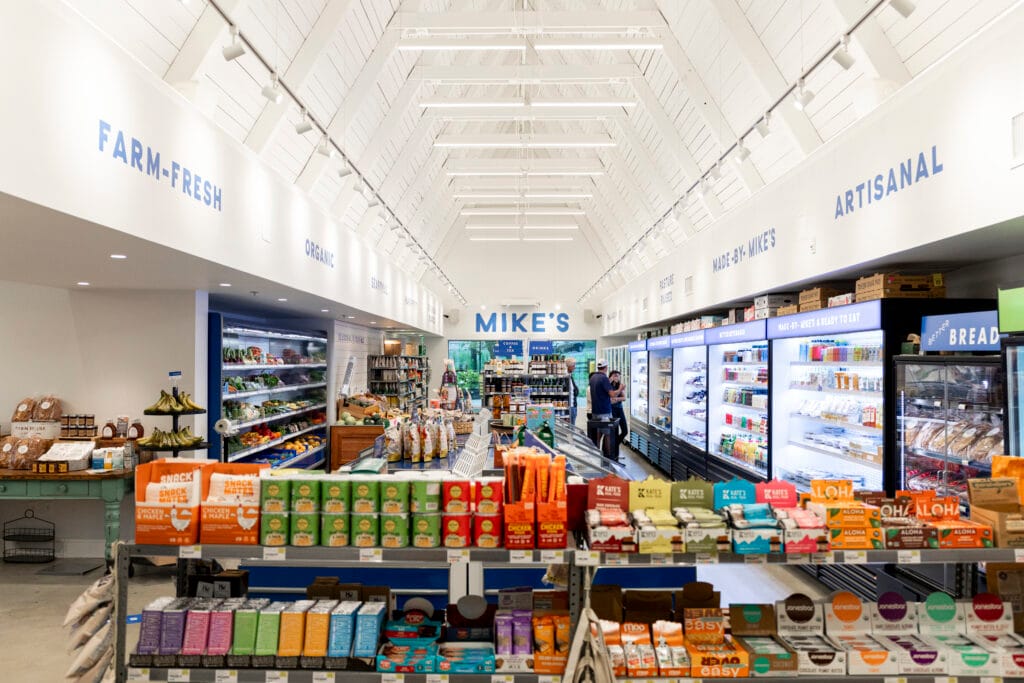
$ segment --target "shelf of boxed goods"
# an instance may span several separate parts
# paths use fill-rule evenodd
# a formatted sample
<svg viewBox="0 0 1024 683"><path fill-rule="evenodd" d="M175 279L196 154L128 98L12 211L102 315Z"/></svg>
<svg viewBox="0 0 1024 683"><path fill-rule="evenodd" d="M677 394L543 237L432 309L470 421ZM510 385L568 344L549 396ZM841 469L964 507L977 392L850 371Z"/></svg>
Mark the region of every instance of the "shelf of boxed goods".
<svg viewBox="0 0 1024 683"><path fill-rule="evenodd" d="M908 455L933 459L942 461L978 470L988 476L991 476L991 465L977 461L961 458L951 454L943 454L918 448L909 447L907 450Z"/></svg>
<svg viewBox="0 0 1024 683"><path fill-rule="evenodd" d="M202 669L170 669L148 668L144 669L130 669L128 681L184 681L188 683L220 683L229 681L237 683L266 683L270 682L295 683L331 683L350 680L362 683L559 683L561 676L528 674L430 674L420 673L392 674L376 672L344 671L333 671L244 669L232 670L233 676L226 670ZM971 676L949 677L920 676L908 675L897 677L865 676L800 676L791 677L807 683L834 683L838 680L849 680L855 683L903 683L917 680L938 683L996 683L1005 679L1000 678ZM650 683L657 681L688 683L701 683L701 678L615 678L616 683ZM765 681L764 677L752 678L719 678L707 680Z"/></svg>

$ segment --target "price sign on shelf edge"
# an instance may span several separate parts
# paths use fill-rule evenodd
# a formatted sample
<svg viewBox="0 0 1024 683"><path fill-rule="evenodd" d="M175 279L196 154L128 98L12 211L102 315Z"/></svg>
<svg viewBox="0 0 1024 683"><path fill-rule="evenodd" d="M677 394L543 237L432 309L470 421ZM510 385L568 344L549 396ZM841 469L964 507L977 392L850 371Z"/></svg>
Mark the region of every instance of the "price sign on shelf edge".
<svg viewBox="0 0 1024 683"><path fill-rule="evenodd" d="M511 550L509 553L509 561L514 564L533 563L533 550Z"/></svg>
<svg viewBox="0 0 1024 683"><path fill-rule="evenodd" d="M426 683L449 683L449 674L427 674L426 679Z"/></svg>
<svg viewBox="0 0 1024 683"><path fill-rule="evenodd" d="M286 558L286 551L285 547L263 547L262 556L264 561L284 561Z"/></svg>
<svg viewBox="0 0 1024 683"><path fill-rule="evenodd" d="M383 558L381 548L360 548L359 553L359 562L369 562L367 563L381 562Z"/></svg>
<svg viewBox="0 0 1024 683"><path fill-rule="evenodd" d="M150 670L147 668L133 668L129 667L127 673L127 681L133 683L145 681L146 682L150 681Z"/></svg>
<svg viewBox="0 0 1024 683"><path fill-rule="evenodd" d="M404 673L383 673L381 676L381 683L404 683Z"/></svg>
<svg viewBox="0 0 1024 683"><path fill-rule="evenodd" d="M179 559L202 559L202 545L186 545L179 547Z"/></svg>
<svg viewBox="0 0 1024 683"><path fill-rule="evenodd" d="M266 683L287 683L289 679L289 675L287 671L275 670L266 671L265 679Z"/></svg>
<svg viewBox="0 0 1024 683"><path fill-rule="evenodd" d="M577 551L575 554L575 564L579 566L599 566L601 559L601 553L598 551Z"/></svg>
<svg viewBox="0 0 1024 683"><path fill-rule="evenodd" d="M189 669L183 669L171 668L173 669L168 669L167 678L168 683L190 683L191 678Z"/></svg>
<svg viewBox="0 0 1024 683"><path fill-rule="evenodd" d="M918 550L899 550L897 553L898 564L921 564L921 552Z"/></svg>
<svg viewBox="0 0 1024 683"><path fill-rule="evenodd" d="M335 676L335 672L331 671L313 671L312 683L335 683L336 678Z"/></svg>
<svg viewBox="0 0 1024 683"><path fill-rule="evenodd" d="M559 564L564 563L564 551L558 550L540 550L540 559L542 563L549 564Z"/></svg>
<svg viewBox="0 0 1024 683"><path fill-rule="evenodd" d="M231 670L217 669L215 673L214 683L238 683L238 675L237 670Z"/></svg>

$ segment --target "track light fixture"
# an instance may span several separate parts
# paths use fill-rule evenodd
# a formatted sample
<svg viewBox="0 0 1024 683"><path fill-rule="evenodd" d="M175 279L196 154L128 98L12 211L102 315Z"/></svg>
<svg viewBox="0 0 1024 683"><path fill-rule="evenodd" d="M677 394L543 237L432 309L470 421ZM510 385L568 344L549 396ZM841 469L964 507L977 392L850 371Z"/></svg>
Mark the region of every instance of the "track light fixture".
<svg viewBox="0 0 1024 683"><path fill-rule="evenodd" d="M334 148L326 134L324 134L321 139L316 148L317 153L326 157L329 159L333 157L335 153Z"/></svg>
<svg viewBox="0 0 1024 683"><path fill-rule="evenodd" d="M309 132L313 129L313 125L309 118L307 111L303 108L300 121L295 124L295 130L298 135L303 135Z"/></svg>
<svg viewBox="0 0 1024 683"><path fill-rule="evenodd" d="M721 173L720 162L716 161L714 165L709 170L706 176L712 179L717 180L721 179L722 175Z"/></svg>
<svg viewBox="0 0 1024 683"><path fill-rule="evenodd" d="M770 133L770 124L771 112L767 110L762 118L762 119L757 122L754 127L762 138L762 139L767 138Z"/></svg>
<svg viewBox="0 0 1024 683"><path fill-rule="evenodd" d="M380 201L374 196L369 200L368 204L368 208L372 208L376 207L380 205Z"/></svg>
<svg viewBox="0 0 1024 683"><path fill-rule="evenodd" d="M261 92L264 97L275 104L279 104L283 99L284 93L279 84L279 77L275 71L271 76L271 82L262 88Z"/></svg>
<svg viewBox="0 0 1024 683"><path fill-rule="evenodd" d="M740 164L750 157L750 150L746 147L742 138L737 140L736 147L736 152L735 161Z"/></svg>
<svg viewBox="0 0 1024 683"><path fill-rule="evenodd" d="M853 66L855 59L848 49L849 38L846 34L841 39L841 43L832 54L832 59L845 70L849 69Z"/></svg>
<svg viewBox="0 0 1024 683"><path fill-rule="evenodd" d="M239 35L239 29L235 26L230 26L229 28L232 39L231 43L222 49L223 58L227 61L232 61L240 57L246 53L246 48Z"/></svg>
<svg viewBox="0 0 1024 683"><path fill-rule="evenodd" d="M352 174L352 170L347 164L343 163L341 167L339 168L338 172L338 176L341 180L345 178Z"/></svg>
<svg viewBox="0 0 1024 683"><path fill-rule="evenodd" d="M814 93L805 87L804 79L800 78L793 96L793 104L795 108L801 111L805 110L806 106L814 99Z"/></svg>
<svg viewBox="0 0 1024 683"><path fill-rule="evenodd" d="M910 0L890 0L889 5L905 18L908 18L916 8L916 5Z"/></svg>

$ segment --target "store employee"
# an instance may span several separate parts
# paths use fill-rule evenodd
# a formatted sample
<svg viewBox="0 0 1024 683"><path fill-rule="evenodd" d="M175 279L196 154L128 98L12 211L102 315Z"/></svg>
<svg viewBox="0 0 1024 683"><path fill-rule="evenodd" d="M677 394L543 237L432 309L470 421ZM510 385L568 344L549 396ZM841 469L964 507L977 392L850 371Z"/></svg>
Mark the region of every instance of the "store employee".
<svg viewBox="0 0 1024 683"><path fill-rule="evenodd" d="M592 420L609 420L612 416L612 400L611 395L613 391L607 373L608 363L603 358L597 362L597 371L590 376L590 394L592 405Z"/></svg>

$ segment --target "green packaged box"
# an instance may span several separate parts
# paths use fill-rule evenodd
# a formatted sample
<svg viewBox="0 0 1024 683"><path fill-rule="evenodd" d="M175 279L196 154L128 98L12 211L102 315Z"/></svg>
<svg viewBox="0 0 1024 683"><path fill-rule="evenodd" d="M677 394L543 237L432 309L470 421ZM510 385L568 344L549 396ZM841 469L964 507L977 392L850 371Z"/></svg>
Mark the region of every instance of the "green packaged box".
<svg viewBox="0 0 1024 683"><path fill-rule="evenodd" d="M319 539L320 517L318 513L302 514L293 512L291 515L290 534L290 546L307 547L319 545Z"/></svg>
<svg viewBox="0 0 1024 683"><path fill-rule="evenodd" d="M352 513L350 517L351 539L351 545L358 547L375 547L379 545L379 515L375 513L363 514Z"/></svg>
<svg viewBox="0 0 1024 683"><path fill-rule="evenodd" d="M344 547L350 545L350 516L348 513L340 514L326 513L321 513L321 533L320 544L324 546L333 547Z"/></svg>
<svg viewBox="0 0 1024 683"><path fill-rule="evenodd" d="M408 513L391 514L382 514L380 516L380 546L386 548L404 548L409 546L409 517Z"/></svg>
<svg viewBox="0 0 1024 683"><path fill-rule="evenodd" d="M412 514L412 542L414 547L427 548L436 548L441 546L441 515L438 513L428 513L426 514Z"/></svg>
<svg viewBox="0 0 1024 683"><path fill-rule="evenodd" d="M409 512L409 505L410 481L393 478L388 478L380 481L380 512L383 514L397 514Z"/></svg>
<svg viewBox="0 0 1024 683"><path fill-rule="evenodd" d="M347 513L351 511L351 481L347 478L335 477L323 477L321 485L321 512L335 514Z"/></svg>
<svg viewBox="0 0 1024 683"><path fill-rule="evenodd" d="M266 476L261 478L261 508L262 512L279 513L288 512L290 508L291 492L291 481L280 477Z"/></svg>
<svg viewBox="0 0 1024 683"><path fill-rule="evenodd" d="M260 610L266 608L271 602L267 599L249 599L239 608L234 611L233 630L231 655L251 656L255 650L258 622Z"/></svg>
<svg viewBox="0 0 1024 683"><path fill-rule="evenodd" d="M367 514L380 512L379 499L379 492L380 482L377 478L367 477L353 477L351 480L351 511L354 513Z"/></svg>
<svg viewBox="0 0 1024 683"><path fill-rule="evenodd" d="M289 538L289 521L290 513L273 513L261 512L260 531L260 543L264 546L282 546L287 545Z"/></svg>
<svg viewBox="0 0 1024 683"><path fill-rule="evenodd" d="M252 654L256 656L276 656L278 650L281 613L292 603L280 602L274 602L259 611L258 623L254 650Z"/></svg>
<svg viewBox="0 0 1024 683"><path fill-rule="evenodd" d="M318 479L293 479L291 489L291 511L297 513L306 514L319 512L320 508L320 499L321 481Z"/></svg>
<svg viewBox="0 0 1024 683"><path fill-rule="evenodd" d="M419 514L440 512L441 506L441 484L439 481L423 480L412 481L410 488L410 511Z"/></svg>

